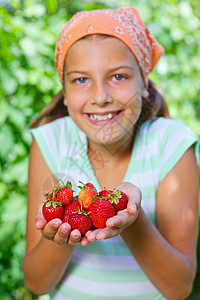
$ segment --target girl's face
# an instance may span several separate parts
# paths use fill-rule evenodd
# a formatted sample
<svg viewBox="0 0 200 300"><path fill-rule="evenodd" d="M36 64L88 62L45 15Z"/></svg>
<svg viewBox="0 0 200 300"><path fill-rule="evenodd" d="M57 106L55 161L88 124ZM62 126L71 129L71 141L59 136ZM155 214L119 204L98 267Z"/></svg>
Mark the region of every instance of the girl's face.
<svg viewBox="0 0 200 300"><path fill-rule="evenodd" d="M137 61L132 53L126 45L115 37L104 37L95 35L77 41L69 50L66 57L64 77L65 103L72 118L79 128L87 134L90 143L95 143L107 145L112 145L132 139L135 124L141 112L141 96L144 89L144 84Z"/></svg>

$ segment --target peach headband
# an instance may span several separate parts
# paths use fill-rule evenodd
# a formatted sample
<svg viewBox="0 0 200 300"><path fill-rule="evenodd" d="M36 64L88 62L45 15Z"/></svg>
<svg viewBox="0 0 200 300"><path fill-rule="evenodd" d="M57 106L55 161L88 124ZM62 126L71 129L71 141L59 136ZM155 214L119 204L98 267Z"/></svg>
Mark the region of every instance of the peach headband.
<svg viewBox="0 0 200 300"><path fill-rule="evenodd" d="M63 25L60 36L57 42L56 49L56 55L55 64L61 81L63 84L63 75L64 63L67 52L72 45L78 40L85 36L95 34L103 34L112 36L118 38L128 46L136 58L139 64L146 86L148 86L148 75L153 69L155 65L164 52L163 48L155 39L145 26L142 21L137 10L131 7L125 7L127 8L105 9L101 9L90 11L85 11L77 12L68 22Z"/></svg>

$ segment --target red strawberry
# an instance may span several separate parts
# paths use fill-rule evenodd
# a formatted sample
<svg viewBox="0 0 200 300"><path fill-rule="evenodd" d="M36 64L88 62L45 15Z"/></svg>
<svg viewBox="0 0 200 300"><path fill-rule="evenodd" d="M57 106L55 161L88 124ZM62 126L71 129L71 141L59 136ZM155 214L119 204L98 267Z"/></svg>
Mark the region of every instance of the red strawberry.
<svg viewBox="0 0 200 300"><path fill-rule="evenodd" d="M115 209L120 210L124 210L127 206L128 201L128 197L124 192L120 191L121 195L121 197L118 197L118 201L116 200L115 199L114 205Z"/></svg>
<svg viewBox="0 0 200 300"><path fill-rule="evenodd" d="M73 199L73 193L72 186L71 182L68 181L65 185L62 181L63 185L58 188L57 191L56 195L57 201L61 202L64 205L68 205Z"/></svg>
<svg viewBox="0 0 200 300"><path fill-rule="evenodd" d="M100 198L101 197L105 197L109 199L106 200L110 200L110 195L112 191L110 190L103 189L105 190L101 190L99 193Z"/></svg>
<svg viewBox="0 0 200 300"><path fill-rule="evenodd" d="M107 190L105 187L105 189L99 192L99 194L100 196L107 197L110 202L114 205L115 209L120 210L124 210L127 206L128 201L128 197L124 192L120 191L115 188L112 190Z"/></svg>
<svg viewBox="0 0 200 300"><path fill-rule="evenodd" d="M73 213L77 212L79 207L80 210L81 208L81 204L77 201L73 201L67 206L65 207L67 208L65 208L62 220L62 223L66 222L68 223L69 216Z"/></svg>
<svg viewBox="0 0 200 300"><path fill-rule="evenodd" d="M71 228L71 230L78 229L80 231L81 235L84 235L87 231L91 229L92 225L92 222L89 216L84 212L80 211L76 213L72 213L69 217L68 223L70 224Z"/></svg>
<svg viewBox="0 0 200 300"><path fill-rule="evenodd" d="M81 182L83 185L83 187L79 186L79 187L81 190L78 195L78 200L84 209L88 209L91 204L94 200L94 196L98 197L98 194L96 190L96 189L91 188L86 186L85 184Z"/></svg>
<svg viewBox="0 0 200 300"><path fill-rule="evenodd" d="M102 228L106 227L106 222L107 220L115 215L115 210L113 205L107 200L101 198L97 198L90 206L88 211L90 212L90 217L94 226L97 228Z"/></svg>
<svg viewBox="0 0 200 300"><path fill-rule="evenodd" d="M42 210L44 217L48 223L50 221L53 219L57 218L62 219L64 209L61 203L56 201L49 200L43 204Z"/></svg>
<svg viewBox="0 0 200 300"><path fill-rule="evenodd" d="M91 183L87 183L83 186L85 187L85 186L96 190L95 186Z"/></svg>

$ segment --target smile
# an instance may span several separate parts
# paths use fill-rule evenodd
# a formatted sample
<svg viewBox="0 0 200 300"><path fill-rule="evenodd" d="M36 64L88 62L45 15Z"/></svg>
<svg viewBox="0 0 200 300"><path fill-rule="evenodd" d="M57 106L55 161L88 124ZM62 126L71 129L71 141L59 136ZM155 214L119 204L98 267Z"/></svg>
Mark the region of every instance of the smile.
<svg viewBox="0 0 200 300"><path fill-rule="evenodd" d="M98 114L89 114L89 118L94 121L101 121L110 120L116 116L117 116L118 113L109 113L104 115Z"/></svg>
<svg viewBox="0 0 200 300"><path fill-rule="evenodd" d="M108 112L100 113L85 113L85 116L88 121L93 125L98 126L106 125L110 125L118 121L121 117L123 113L123 110L119 110L119 111Z"/></svg>

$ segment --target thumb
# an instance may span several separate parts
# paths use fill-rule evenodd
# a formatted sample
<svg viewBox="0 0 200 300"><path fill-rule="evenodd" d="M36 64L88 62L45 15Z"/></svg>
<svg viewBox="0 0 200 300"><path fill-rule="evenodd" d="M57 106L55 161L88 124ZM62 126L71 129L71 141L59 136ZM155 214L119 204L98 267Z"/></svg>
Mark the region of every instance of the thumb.
<svg viewBox="0 0 200 300"><path fill-rule="evenodd" d="M42 208L43 204L41 204L38 209L38 211L35 219L36 223L36 229L41 230L44 228L47 223L47 222L44 217L42 212Z"/></svg>

